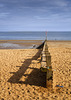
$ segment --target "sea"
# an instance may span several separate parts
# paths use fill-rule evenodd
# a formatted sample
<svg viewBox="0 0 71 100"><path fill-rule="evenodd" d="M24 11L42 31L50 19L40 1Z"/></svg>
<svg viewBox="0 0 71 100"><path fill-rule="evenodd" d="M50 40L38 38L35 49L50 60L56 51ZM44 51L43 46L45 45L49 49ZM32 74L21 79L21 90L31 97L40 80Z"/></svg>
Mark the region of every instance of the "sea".
<svg viewBox="0 0 71 100"><path fill-rule="evenodd" d="M0 32L0 40L45 40L47 37L47 40L71 40L71 31L64 31L66 32L62 31L63 32L59 31L47 31L49 32L41 31L29 31L31 32L27 31L17 31L19 32L16 31L14 32ZM47 34L46 35L46 33L47 33Z"/></svg>

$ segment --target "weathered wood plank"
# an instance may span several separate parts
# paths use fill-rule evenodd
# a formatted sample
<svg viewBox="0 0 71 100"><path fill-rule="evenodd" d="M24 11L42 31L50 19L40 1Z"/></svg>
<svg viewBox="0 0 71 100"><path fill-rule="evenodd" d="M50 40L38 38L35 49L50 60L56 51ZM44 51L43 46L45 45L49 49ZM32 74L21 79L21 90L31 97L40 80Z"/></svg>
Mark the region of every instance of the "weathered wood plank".
<svg viewBox="0 0 71 100"><path fill-rule="evenodd" d="M51 63L51 56L48 50L47 41L45 41L42 52L41 57L41 67L43 72L47 72L46 77L46 87L52 87L52 77L53 75Z"/></svg>

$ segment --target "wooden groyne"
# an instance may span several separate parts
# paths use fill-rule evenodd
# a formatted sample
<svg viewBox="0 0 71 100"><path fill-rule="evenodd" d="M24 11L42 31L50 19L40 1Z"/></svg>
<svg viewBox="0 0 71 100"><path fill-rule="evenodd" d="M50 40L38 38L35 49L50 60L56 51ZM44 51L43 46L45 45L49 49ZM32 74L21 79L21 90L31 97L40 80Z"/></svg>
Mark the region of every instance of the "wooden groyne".
<svg viewBox="0 0 71 100"><path fill-rule="evenodd" d="M48 50L47 41L46 39L45 41L42 49L41 58L41 69L40 67L41 71L46 72L46 87L52 87L52 79L53 75L51 63L51 56Z"/></svg>

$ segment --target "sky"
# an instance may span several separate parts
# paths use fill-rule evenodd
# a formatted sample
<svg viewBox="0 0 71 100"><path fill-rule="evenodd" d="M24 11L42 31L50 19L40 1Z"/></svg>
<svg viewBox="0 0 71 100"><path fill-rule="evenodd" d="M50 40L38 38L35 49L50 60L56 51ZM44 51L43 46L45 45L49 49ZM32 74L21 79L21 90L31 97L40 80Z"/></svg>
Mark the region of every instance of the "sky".
<svg viewBox="0 0 71 100"><path fill-rule="evenodd" d="M71 31L71 0L0 0L0 31Z"/></svg>

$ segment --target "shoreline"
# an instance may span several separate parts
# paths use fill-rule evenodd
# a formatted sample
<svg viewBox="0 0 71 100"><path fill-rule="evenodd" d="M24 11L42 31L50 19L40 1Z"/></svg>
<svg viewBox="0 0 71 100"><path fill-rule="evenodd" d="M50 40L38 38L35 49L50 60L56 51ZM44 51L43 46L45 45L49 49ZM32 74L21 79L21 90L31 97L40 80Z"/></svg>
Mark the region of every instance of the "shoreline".
<svg viewBox="0 0 71 100"><path fill-rule="evenodd" d="M41 43L45 40L0 40L0 49L35 49L41 44L43 44ZM47 41L50 45L52 43L59 44L59 46L64 45L62 44L68 45L66 44L70 45L71 41L71 40L65 40L67 41L63 40L47 40Z"/></svg>
<svg viewBox="0 0 71 100"><path fill-rule="evenodd" d="M40 45L43 41L41 40L0 40L0 49L29 49L33 48L33 49Z"/></svg>
<svg viewBox="0 0 71 100"><path fill-rule="evenodd" d="M43 40L0 40L1 41L45 41ZM71 41L71 40L46 40L49 41Z"/></svg>

